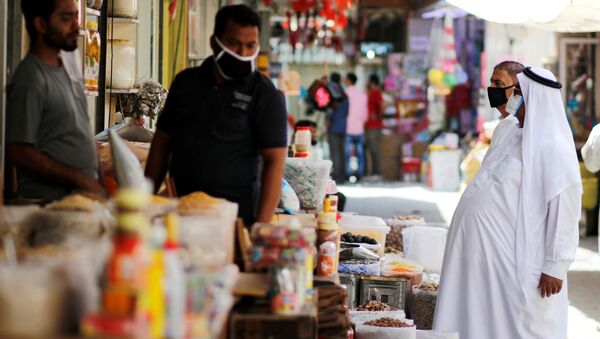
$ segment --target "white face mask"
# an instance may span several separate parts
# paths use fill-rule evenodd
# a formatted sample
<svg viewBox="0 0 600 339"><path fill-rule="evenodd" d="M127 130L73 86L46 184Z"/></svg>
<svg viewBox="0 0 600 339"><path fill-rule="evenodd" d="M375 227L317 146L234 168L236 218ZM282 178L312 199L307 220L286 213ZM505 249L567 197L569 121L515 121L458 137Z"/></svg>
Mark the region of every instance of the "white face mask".
<svg viewBox="0 0 600 339"><path fill-rule="evenodd" d="M223 45L219 39L215 37L215 40L222 50L217 54L213 56L218 70L223 77L228 80L242 78L250 74L256 70L256 59L261 49L258 46L256 51L252 56L244 57L240 56Z"/></svg>
<svg viewBox="0 0 600 339"><path fill-rule="evenodd" d="M510 114L511 115L515 115L518 110L523 103L523 97L520 95L516 95L513 93L509 99L506 105L506 112Z"/></svg>

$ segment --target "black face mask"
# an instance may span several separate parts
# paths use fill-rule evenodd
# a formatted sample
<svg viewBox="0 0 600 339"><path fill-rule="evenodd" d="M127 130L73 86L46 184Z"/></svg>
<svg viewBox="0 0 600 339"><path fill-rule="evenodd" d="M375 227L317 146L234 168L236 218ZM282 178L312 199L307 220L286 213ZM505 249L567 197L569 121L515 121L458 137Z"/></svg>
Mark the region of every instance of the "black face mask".
<svg viewBox="0 0 600 339"><path fill-rule="evenodd" d="M222 76L227 80L243 78L256 70L256 59L259 52L259 47L253 56L246 57L242 57L227 48L215 37L217 43L223 50L214 56L217 67Z"/></svg>
<svg viewBox="0 0 600 339"><path fill-rule="evenodd" d="M490 102L490 106L495 108L503 104L507 103L508 99L506 96L506 89L510 88L515 86L517 84L514 84L503 88L493 87L487 87L489 102Z"/></svg>

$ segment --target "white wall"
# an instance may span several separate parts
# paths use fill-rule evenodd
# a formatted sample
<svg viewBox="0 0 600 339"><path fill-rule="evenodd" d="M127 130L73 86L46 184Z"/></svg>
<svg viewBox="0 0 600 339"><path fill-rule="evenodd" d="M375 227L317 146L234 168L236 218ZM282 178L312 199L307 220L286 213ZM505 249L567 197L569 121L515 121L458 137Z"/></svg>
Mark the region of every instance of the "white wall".
<svg viewBox="0 0 600 339"><path fill-rule="evenodd" d="M558 52L555 33L550 31L546 31L533 28L487 22L485 33L485 52L487 61L484 78L487 80L492 75L493 67L500 62L509 59L515 60L520 62L527 66L538 67L542 67L544 59L557 57Z"/></svg>

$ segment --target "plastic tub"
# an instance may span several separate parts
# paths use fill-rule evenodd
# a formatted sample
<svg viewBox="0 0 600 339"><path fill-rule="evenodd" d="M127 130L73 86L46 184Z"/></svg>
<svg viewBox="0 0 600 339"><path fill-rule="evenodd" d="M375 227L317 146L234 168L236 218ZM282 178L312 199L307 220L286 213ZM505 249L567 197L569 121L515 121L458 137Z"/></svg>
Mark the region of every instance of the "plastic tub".
<svg viewBox="0 0 600 339"><path fill-rule="evenodd" d="M383 256L385 250L386 238L391 229L382 218L370 216L347 215L343 215L341 221L341 226L342 234L348 232L352 233L354 235L368 236L376 240L379 245L381 246L377 255Z"/></svg>

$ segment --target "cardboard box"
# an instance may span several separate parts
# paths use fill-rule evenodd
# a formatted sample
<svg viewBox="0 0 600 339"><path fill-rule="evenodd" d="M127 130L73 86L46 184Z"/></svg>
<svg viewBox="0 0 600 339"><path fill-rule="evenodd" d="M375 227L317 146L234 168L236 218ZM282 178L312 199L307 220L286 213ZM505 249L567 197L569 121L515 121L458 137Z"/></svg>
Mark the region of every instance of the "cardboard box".
<svg viewBox="0 0 600 339"><path fill-rule="evenodd" d="M384 180L395 181L400 180L401 176L401 155L382 155L381 162L381 175Z"/></svg>
<svg viewBox="0 0 600 339"><path fill-rule="evenodd" d="M393 134L383 133L381 137L381 142L380 146L382 157L401 154L403 141L403 137L397 134Z"/></svg>

